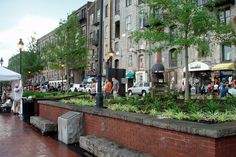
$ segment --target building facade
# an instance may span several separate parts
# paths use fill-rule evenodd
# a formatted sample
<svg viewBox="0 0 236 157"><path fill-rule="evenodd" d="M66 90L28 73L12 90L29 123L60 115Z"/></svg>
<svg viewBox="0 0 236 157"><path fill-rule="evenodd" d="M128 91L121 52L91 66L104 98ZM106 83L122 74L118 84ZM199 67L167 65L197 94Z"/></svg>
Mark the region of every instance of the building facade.
<svg viewBox="0 0 236 157"><path fill-rule="evenodd" d="M92 5L92 2L87 2L87 3L78 9L72 12L71 16L72 15L78 16L79 23L83 33L86 37L88 37L87 32L88 34L87 17L87 12L88 8ZM65 79L66 79L66 75L65 68L63 67L60 69L59 70L51 69L49 65L42 71L42 74L47 82L60 80ZM54 41L54 34L55 30L54 30L49 33L38 39L37 43L38 45L39 52L42 51L43 51L43 49L47 44L48 43L53 43ZM71 84L72 83L80 83L84 77L85 73L83 71L82 73L75 70L70 70L70 76L69 76Z"/></svg>
<svg viewBox="0 0 236 157"><path fill-rule="evenodd" d="M228 46L221 44L211 44L211 53L205 57L202 57L194 47L189 48L189 62L190 80L190 84L196 86L200 86L216 79L221 80L225 80L231 82L235 68L236 54L236 49L234 45ZM181 84L184 82L185 68L184 52L176 53L175 54L176 48L174 47L162 52L162 63L164 64L166 72L166 82L173 85L173 88L180 88ZM236 24L236 8L234 0L228 1L223 1L217 4L221 11L219 13L219 20L224 23L233 22L231 23ZM198 5L203 5L207 3L207 1L198 0Z"/></svg>

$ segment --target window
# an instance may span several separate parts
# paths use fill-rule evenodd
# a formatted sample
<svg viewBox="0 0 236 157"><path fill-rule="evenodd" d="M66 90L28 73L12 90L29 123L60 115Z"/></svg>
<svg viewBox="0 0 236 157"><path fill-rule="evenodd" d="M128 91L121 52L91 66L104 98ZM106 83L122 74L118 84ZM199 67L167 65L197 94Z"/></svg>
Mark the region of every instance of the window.
<svg viewBox="0 0 236 157"><path fill-rule="evenodd" d="M115 42L115 46L114 49L117 53L119 50L119 42Z"/></svg>
<svg viewBox="0 0 236 157"><path fill-rule="evenodd" d="M130 31L131 29L131 15L130 15L126 17L126 31Z"/></svg>
<svg viewBox="0 0 236 157"><path fill-rule="evenodd" d="M139 67L138 65L139 69L140 70L144 70L144 56L142 55L140 55L138 59L138 61Z"/></svg>
<svg viewBox="0 0 236 157"><path fill-rule="evenodd" d="M90 25L93 25L94 15L95 14L91 14L90 17Z"/></svg>
<svg viewBox="0 0 236 157"><path fill-rule="evenodd" d="M93 32L91 33L90 34L90 43L91 45L94 39L94 32Z"/></svg>
<svg viewBox="0 0 236 157"><path fill-rule="evenodd" d="M109 38L108 37L108 26L106 24L105 29L105 39Z"/></svg>
<svg viewBox="0 0 236 157"><path fill-rule="evenodd" d="M86 32L86 26L82 26L82 32L85 36Z"/></svg>
<svg viewBox="0 0 236 157"><path fill-rule="evenodd" d="M108 17L108 3L105 7L105 17Z"/></svg>
<svg viewBox="0 0 236 157"><path fill-rule="evenodd" d="M170 32L170 36L173 40L177 35L177 26L176 25L172 25L169 30L170 31L169 34Z"/></svg>
<svg viewBox="0 0 236 157"><path fill-rule="evenodd" d="M230 8L227 8L219 12L219 19L221 23L229 24L231 20L231 15Z"/></svg>
<svg viewBox="0 0 236 157"><path fill-rule="evenodd" d="M97 12L96 22L98 22L100 18L100 9L98 9Z"/></svg>
<svg viewBox="0 0 236 157"><path fill-rule="evenodd" d="M127 40L127 48L128 50L132 48L133 48L133 41L131 37L128 37Z"/></svg>
<svg viewBox="0 0 236 157"><path fill-rule="evenodd" d="M95 57L95 50L93 48L91 53L92 55L92 57Z"/></svg>
<svg viewBox="0 0 236 157"><path fill-rule="evenodd" d="M115 0L115 15L121 14L120 13L120 0Z"/></svg>
<svg viewBox="0 0 236 157"><path fill-rule="evenodd" d="M177 65L177 53L175 47L173 50L172 48L169 52L170 58L170 65L168 66L172 67L176 67Z"/></svg>
<svg viewBox="0 0 236 157"><path fill-rule="evenodd" d="M115 38L120 38L120 21L116 21L115 24Z"/></svg>
<svg viewBox="0 0 236 157"><path fill-rule="evenodd" d="M128 62L128 66L131 67L133 66L132 55L129 55Z"/></svg>
<svg viewBox="0 0 236 157"><path fill-rule="evenodd" d="M132 0L126 0L126 7L130 6L132 4Z"/></svg>
<svg viewBox="0 0 236 157"><path fill-rule="evenodd" d="M115 68L119 68L119 60L117 58L115 61Z"/></svg>
<svg viewBox="0 0 236 157"><path fill-rule="evenodd" d="M197 0L197 4L198 6L202 6L210 1L211 0Z"/></svg>
<svg viewBox="0 0 236 157"><path fill-rule="evenodd" d="M144 83L144 87L150 87L150 83Z"/></svg>
<svg viewBox="0 0 236 157"><path fill-rule="evenodd" d="M144 0L138 0L138 4L140 4L144 3Z"/></svg>
<svg viewBox="0 0 236 157"><path fill-rule="evenodd" d="M232 56L231 58L233 51L232 47L227 46L223 45L222 46L222 61L227 61L225 62L230 61L232 60Z"/></svg>
<svg viewBox="0 0 236 157"><path fill-rule="evenodd" d="M147 26L148 24L148 19L146 15L147 14L142 11L139 16L139 28L141 29Z"/></svg>
<svg viewBox="0 0 236 157"><path fill-rule="evenodd" d="M86 8L85 8L81 10L81 19L87 18L86 17Z"/></svg>

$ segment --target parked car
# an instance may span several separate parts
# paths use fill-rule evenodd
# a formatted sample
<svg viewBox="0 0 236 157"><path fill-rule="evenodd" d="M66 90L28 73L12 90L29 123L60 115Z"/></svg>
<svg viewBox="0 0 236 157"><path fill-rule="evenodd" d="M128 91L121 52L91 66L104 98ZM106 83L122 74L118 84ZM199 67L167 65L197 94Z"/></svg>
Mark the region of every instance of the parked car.
<svg viewBox="0 0 236 157"><path fill-rule="evenodd" d="M72 84L70 88L70 91L73 92L78 91L79 92L83 92L83 87L84 89L83 85L79 84Z"/></svg>
<svg viewBox="0 0 236 157"><path fill-rule="evenodd" d="M84 87L84 91L82 92L86 92L90 93L91 91L91 84L86 84Z"/></svg>
<svg viewBox="0 0 236 157"><path fill-rule="evenodd" d="M134 95L139 95L144 96L148 93L150 93L150 89L152 85L151 82L146 82L142 83L138 83L133 86L134 87L128 88L128 94L129 96Z"/></svg>

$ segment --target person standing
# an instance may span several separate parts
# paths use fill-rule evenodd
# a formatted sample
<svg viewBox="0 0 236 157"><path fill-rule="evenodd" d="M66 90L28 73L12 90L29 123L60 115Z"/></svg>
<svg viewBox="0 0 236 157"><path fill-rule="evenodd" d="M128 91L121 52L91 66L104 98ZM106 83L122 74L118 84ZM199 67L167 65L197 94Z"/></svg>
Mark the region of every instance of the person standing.
<svg viewBox="0 0 236 157"><path fill-rule="evenodd" d="M2 93L1 99L2 103L5 103L8 97L7 90L5 88Z"/></svg>
<svg viewBox="0 0 236 157"><path fill-rule="evenodd" d="M181 93L184 97L185 91L185 86L184 82L182 82L181 89Z"/></svg>
<svg viewBox="0 0 236 157"><path fill-rule="evenodd" d="M97 90L97 84L95 79L93 79L92 82L91 86L91 90L90 94L94 97L95 97Z"/></svg>
<svg viewBox="0 0 236 157"><path fill-rule="evenodd" d="M15 88L13 90L13 104L12 109L13 113L20 114L21 114L21 108L22 100L23 90L22 85L16 84L15 83Z"/></svg>
<svg viewBox="0 0 236 157"><path fill-rule="evenodd" d="M112 86L113 94L114 99L115 98L119 96L119 81L114 77L112 78L113 84L113 88Z"/></svg>
<svg viewBox="0 0 236 157"><path fill-rule="evenodd" d="M105 89L104 93L105 99L109 98L110 95L112 90L112 84L107 78L106 81Z"/></svg>

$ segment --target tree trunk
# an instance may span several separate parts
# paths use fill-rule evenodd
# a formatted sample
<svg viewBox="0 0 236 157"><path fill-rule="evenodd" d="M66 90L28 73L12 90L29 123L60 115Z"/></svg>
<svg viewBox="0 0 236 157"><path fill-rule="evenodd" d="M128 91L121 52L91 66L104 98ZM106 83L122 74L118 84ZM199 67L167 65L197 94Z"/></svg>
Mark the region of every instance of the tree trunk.
<svg viewBox="0 0 236 157"><path fill-rule="evenodd" d="M190 92L189 87L189 74L188 59L188 47L189 46L185 45L185 100L188 100L189 98L190 93L189 90Z"/></svg>
<svg viewBox="0 0 236 157"><path fill-rule="evenodd" d="M65 89L68 93L70 85L70 73L69 66L67 63L65 69L66 67L66 77L67 75L66 80L66 85Z"/></svg>

